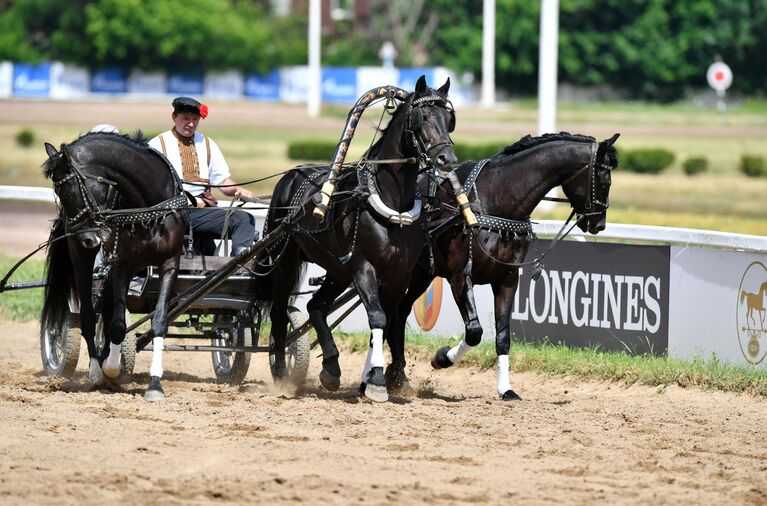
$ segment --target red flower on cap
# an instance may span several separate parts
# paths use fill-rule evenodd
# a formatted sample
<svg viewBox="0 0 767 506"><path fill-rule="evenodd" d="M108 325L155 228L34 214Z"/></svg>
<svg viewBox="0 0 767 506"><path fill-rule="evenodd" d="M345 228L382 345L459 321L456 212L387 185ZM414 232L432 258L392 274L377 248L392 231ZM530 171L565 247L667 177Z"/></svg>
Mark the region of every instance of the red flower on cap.
<svg viewBox="0 0 767 506"><path fill-rule="evenodd" d="M205 104L200 104L199 109L200 114L201 118L205 119L207 117L209 110L207 105Z"/></svg>

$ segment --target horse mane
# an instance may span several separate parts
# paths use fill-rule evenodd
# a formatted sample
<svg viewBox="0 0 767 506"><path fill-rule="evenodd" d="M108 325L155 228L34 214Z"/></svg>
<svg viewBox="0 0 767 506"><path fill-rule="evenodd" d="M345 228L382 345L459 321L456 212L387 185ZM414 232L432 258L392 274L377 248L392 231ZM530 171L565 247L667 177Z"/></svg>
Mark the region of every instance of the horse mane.
<svg viewBox="0 0 767 506"><path fill-rule="evenodd" d="M566 141L588 143L592 143L596 140L594 137L577 134L572 134L568 132L561 132L555 134L551 133L536 137L527 135L516 142L504 148L493 157L510 156L521 152L542 144L555 141Z"/></svg>
<svg viewBox="0 0 767 506"><path fill-rule="evenodd" d="M140 129L136 129L132 134L124 134L108 132L87 132L68 144L62 143L60 147L59 153L63 153L66 148L74 146L78 143L86 139L88 140L102 138L108 138L116 140L121 143L128 146L148 149L148 139ZM54 156L48 158L41 166L42 172L44 177L50 179L58 166L62 163L66 163L63 156Z"/></svg>

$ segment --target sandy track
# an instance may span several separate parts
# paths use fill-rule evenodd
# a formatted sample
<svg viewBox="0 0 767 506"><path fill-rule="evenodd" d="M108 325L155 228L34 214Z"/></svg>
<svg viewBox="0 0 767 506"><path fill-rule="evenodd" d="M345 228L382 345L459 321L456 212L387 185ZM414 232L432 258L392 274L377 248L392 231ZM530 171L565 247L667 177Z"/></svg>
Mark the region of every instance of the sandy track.
<svg viewBox="0 0 767 506"><path fill-rule="evenodd" d="M512 382L525 401L507 404L494 399L494 372L465 368L434 373L423 358L408 372L418 389L418 398L393 398L391 403L376 405L356 397L355 386L363 358L360 354L343 354L344 379L339 393L322 392L316 380L318 360L314 359L306 389L296 396L273 390L265 356L255 356L244 387L215 385L208 354L166 353L166 401L152 405L141 400L150 356L140 353L135 378L124 384L121 394L89 390L82 365L72 381L41 376L35 323L2 323L0 368L0 504L49 504L125 502L136 504L276 503L383 504L579 504L608 503L765 504L767 500L767 402L753 397L678 388L659 389L584 382L526 374L513 374Z"/></svg>

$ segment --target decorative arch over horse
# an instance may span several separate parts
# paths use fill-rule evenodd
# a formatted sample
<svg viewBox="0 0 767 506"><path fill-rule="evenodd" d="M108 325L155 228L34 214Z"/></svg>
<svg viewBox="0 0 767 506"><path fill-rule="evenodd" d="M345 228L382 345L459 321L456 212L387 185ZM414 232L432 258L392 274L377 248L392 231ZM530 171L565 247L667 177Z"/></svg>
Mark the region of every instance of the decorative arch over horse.
<svg viewBox="0 0 767 506"><path fill-rule="evenodd" d="M612 169L618 167L618 156L614 144L619 134L601 142L589 137L562 132L535 137L527 136L486 160L464 163L455 171L472 201L471 205L479 220L478 227L465 228L451 205L452 191L446 183L422 177L419 186L421 192L430 196L426 212L430 241L415 270L407 293L399 307L399 316L387 337L392 354L392 363L386 373L388 385L394 390L408 387L405 373L404 338L405 321L413 303L436 276L446 277L465 324L465 337L456 347L442 347L431 361L434 368L446 368L459 361L470 348L480 343L483 331L480 325L473 293L474 284L490 284L494 293L495 335L498 369L497 393L505 400L519 399L509 383L510 316L519 278L519 267L527 264L539 269L541 257L524 263L531 242L534 238L529 216L550 189L561 185L578 218L576 224L582 231L596 234L605 228Z"/></svg>
<svg viewBox="0 0 767 506"><path fill-rule="evenodd" d="M178 209L186 207L187 201L175 172L160 154L148 147L140 132L134 138L110 133L89 133L69 144L62 144L60 151L46 143L47 160L43 165L43 174L52 180L58 200L59 214L52 228L46 263L46 283L41 329L61 328L68 312L70 294L74 293L79 301L81 329L88 347L90 381L98 387L106 380L117 381L121 372L120 346L125 336L125 304L128 285L135 271L150 265L160 265L161 288L151 330L154 339L150 383L144 398L158 401L164 396L161 385L163 339L167 332L167 312L169 299L177 274L186 218ZM95 349L95 312L92 295L94 260L101 247L106 255L106 270L101 311L104 319L105 336L104 349Z"/></svg>
<svg viewBox="0 0 767 506"><path fill-rule="evenodd" d="M394 111L388 125L377 142L369 149L355 170L337 171L336 158L332 167L300 166L290 171L276 184L264 230L265 235L295 213L307 213L297 224L292 234L270 252L271 263L261 257L261 269L267 271L272 293L271 321L276 378L285 376L284 345L287 325L286 308L293 288L300 282L302 264L309 260L326 269L326 279L307 306L323 352L323 367L319 378L326 389L335 390L339 387L341 372L338 362L339 353L327 323L327 315L333 301L351 282L355 286L367 311L371 334L371 343L362 377L368 386L364 394L376 402L388 400L383 371L383 335L390 318L397 316L396 308L410 281L410 275L424 245L423 231L419 223L421 199L417 185L418 172L425 167L444 169L456 162L449 134L454 124L454 113L448 102L449 79L440 89L430 89L422 75L413 94L402 93L403 101ZM320 221L306 212L313 207L313 201L325 207ZM344 139L349 138L351 128L348 124L338 150L345 152ZM317 201L311 199L318 193L322 198ZM334 183L328 192L328 181Z"/></svg>

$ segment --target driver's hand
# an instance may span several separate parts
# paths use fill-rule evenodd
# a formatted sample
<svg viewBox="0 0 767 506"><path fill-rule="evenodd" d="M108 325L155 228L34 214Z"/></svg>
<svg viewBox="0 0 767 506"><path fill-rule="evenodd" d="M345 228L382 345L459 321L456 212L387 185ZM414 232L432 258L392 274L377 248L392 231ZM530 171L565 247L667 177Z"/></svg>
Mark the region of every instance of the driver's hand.
<svg viewBox="0 0 767 506"><path fill-rule="evenodd" d="M248 198L252 198L254 197L253 193L246 189L238 186L235 192L235 196L243 196Z"/></svg>

